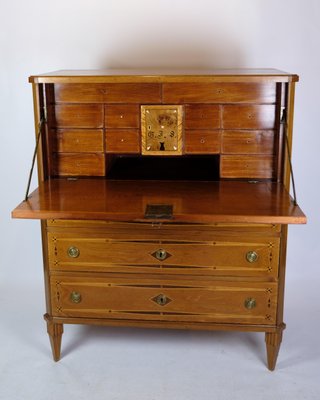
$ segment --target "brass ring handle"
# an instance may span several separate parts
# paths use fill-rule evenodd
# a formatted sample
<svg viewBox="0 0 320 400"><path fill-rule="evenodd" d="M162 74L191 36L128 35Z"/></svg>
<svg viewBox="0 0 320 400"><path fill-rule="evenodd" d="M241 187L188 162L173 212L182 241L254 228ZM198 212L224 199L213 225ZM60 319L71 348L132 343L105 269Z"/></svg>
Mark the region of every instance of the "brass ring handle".
<svg viewBox="0 0 320 400"><path fill-rule="evenodd" d="M249 263L253 263L257 261L258 259L258 253L254 251L250 251L246 253L246 259Z"/></svg>
<svg viewBox="0 0 320 400"><path fill-rule="evenodd" d="M74 291L72 292L71 292L70 296L70 300L74 303L80 303L82 298L80 293L75 291Z"/></svg>
<svg viewBox="0 0 320 400"><path fill-rule="evenodd" d="M245 307L248 309L252 309L256 307L256 299L252 298L247 298L244 303Z"/></svg>
<svg viewBox="0 0 320 400"><path fill-rule="evenodd" d="M160 249L156 251L156 255L155 253L157 259L162 261L166 259L167 255L167 253L164 249Z"/></svg>
<svg viewBox="0 0 320 400"><path fill-rule="evenodd" d="M79 257L80 253L80 252L79 248L78 248L74 246L70 246L67 251L68 256L72 258L76 258Z"/></svg>

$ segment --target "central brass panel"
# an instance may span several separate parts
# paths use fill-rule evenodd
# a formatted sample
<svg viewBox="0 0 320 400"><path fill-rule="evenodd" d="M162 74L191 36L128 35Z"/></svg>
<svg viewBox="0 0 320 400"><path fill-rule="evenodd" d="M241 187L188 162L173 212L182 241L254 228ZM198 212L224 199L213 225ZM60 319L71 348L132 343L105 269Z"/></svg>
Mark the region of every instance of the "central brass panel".
<svg viewBox="0 0 320 400"><path fill-rule="evenodd" d="M182 122L183 106L175 105L145 105L141 107L141 127L142 149L142 155L182 155Z"/></svg>

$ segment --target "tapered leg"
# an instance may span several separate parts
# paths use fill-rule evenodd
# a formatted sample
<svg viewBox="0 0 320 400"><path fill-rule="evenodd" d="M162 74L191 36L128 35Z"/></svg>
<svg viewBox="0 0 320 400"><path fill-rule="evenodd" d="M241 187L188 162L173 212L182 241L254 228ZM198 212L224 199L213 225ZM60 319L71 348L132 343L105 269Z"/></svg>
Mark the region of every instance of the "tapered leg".
<svg viewBox="0 0 320 400"><path fill-rule="evenodd" d="M59 324L52 322L51 318L46 314L44 317L47 323L47 330L50 340L52 351L54 361L58 361L60 360L61 350L61 343L63 331L63 324Z"/></svg>
<svg viewBox="0 0 320 400"><path fill-rule="evenodd" d="M267 355L268 369L272 371L275 369L276 364L279 351L282 339L282 330L278 331L280 332L270 333L266 332L265 336Z"/></svg>

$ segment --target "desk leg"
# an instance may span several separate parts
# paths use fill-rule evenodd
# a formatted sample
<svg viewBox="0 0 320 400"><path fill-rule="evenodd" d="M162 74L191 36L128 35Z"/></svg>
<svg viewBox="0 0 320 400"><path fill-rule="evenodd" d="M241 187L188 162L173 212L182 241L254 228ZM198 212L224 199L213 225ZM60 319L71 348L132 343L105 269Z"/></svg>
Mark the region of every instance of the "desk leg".
<svg viewBox="0 0 320 400"><path fill-rule="evenodd" d="M282 328L279 332L271 333L266 332L265 337L266 347L267 351L267 355L268 369L272 371L275 369L276 364L279 351L282 339Z"/></svg>
<svg viewBox="0 0 320 400"><path fill-rule="evenodd" d="M49 315L47 313L44 317L47 323L47 330L50 340L52 351L54 361L58 361L60 360L61 350L61 344L63 329L63 324L61 324L53 323Z"/></svg>

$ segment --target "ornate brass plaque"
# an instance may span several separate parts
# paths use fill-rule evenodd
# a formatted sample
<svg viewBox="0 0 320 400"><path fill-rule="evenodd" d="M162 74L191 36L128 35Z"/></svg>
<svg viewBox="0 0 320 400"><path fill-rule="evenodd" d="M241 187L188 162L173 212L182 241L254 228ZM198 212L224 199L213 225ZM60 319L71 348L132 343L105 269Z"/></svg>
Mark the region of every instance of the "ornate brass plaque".
<svg viewBox="0 0 320 400"><path fill-rule="evenodd" d="M141 107L141 127L142 149L142 155L178 155L182 154L182 122L183 106L175 105L145 105Z"/></svg>

